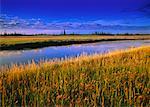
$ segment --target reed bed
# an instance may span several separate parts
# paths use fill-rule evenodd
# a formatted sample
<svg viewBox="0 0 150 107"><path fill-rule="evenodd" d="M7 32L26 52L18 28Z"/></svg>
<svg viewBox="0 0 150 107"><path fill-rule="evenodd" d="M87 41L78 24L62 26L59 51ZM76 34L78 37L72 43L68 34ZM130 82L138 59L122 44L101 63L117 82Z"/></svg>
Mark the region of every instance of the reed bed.
<svg viewBox="0 0 150 107"><path fill-rule="evenodd" d="M42 62L38 64L32 63L33 64L23 65L18 66L14 65L13 67L9 68L4 67L0 73L0 106L4 107L9 106L71 106L92 106L107 107L134 106L139 107L150 106L150 52L150 47L146 47L134 48L122 51L118 51L102 55L84 56L63 60L52 61Z"/></svg>

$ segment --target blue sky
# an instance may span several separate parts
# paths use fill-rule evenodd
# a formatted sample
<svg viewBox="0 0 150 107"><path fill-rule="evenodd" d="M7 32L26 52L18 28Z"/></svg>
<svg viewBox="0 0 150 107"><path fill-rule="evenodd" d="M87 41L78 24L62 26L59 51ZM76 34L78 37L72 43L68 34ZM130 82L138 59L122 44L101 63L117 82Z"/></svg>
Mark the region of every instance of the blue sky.
<svg viewBox="0 0 150 107"><path fill-rule="evenodd" d="M116 29L120 29L133 30L131 29L138 30L150 30L150 1L148 0L1 0L1 11L0 22L1 32L4 31L14 31L18 29L20 29L25 32L26 32L26 28L27 29L33 30L31 29L44 30L48 29L51 30L60 30L64 29L73 30L91 30Z"/></svg>

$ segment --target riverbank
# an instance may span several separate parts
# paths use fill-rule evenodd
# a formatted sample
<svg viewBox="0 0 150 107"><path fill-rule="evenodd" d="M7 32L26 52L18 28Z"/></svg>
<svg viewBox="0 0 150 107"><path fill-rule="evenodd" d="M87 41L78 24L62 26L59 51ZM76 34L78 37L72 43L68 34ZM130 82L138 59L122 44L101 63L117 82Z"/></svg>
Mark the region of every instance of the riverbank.
<svg viewBox="0 0 150 107"><path fill-rule="evenodd" d="M18 50L33 49L45 47L52 46L57 46L68 45L77 44L92 43L104 41L110 41L127 40L150 40L150 36L149 35L145 36L144 35L134 36L95 36L91 35L85 36L85 35L83 36L28 36L11 36L7 37L1 36L0 39L0 50Z"/></svg>
<svg viewBox="0 0 150 107"><path fill-rule="evenodd" d="M34 63L27 65L14 66L11 68L5 68L1 69L0 80L0 97L2 95L1 106L58 106L73 106L77 105L84 106L142 106L148 106L149 102L149 95L148 97L149 89L149 81L150 51L150 47L146 46L148 47L143 47L130 49L122 51L113 52L108 54L102 55L85 56L81 56L77 58L67 59L63 61L42 62L38 65Z"/></svg>

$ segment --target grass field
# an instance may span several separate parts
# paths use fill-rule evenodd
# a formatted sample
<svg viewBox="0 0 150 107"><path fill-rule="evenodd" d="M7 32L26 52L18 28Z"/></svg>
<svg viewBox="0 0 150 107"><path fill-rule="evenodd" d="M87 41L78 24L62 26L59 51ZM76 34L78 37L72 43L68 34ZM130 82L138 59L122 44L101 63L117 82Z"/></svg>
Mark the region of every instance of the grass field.
<svg viewBox="0 0 150 107"><path fill-rule="evenodd" d="M98 36L91 35L87 36L9 36L3 37L5 36L0 36L0 45L5 45L18 44L27 43L36 42L51 41L64 41L77 40L75 41L82 40L96 40L107 39L105 40L110 39L150 39L150 38L149 34L148 36L140 35L142 36Z"/></svg>
<svg viewBox="0 0 150 107"><path fill-rule="evenodd" d="M109 36L87 35L88 36L84 35L80 36L74 35L75 36L69 35L71 36L67 35L69 36L4 36L0 36L0 49L3 50L13 50L28 49L32 49L45 47L50 46L54 46L69 45L74 44L91 43L104 41L108 41L123 40L138 40L149 39L150 41L150 37L149 35L145 36L146 35L130 36Z"/></svg>
<svg viewBox="0 0 150 107"><path fill-rule="evenodd" d="M42 62L38 65L33 62L32 64L19 66L14 65L12 68L2 68L0 76L0 98L1 96L0 105L5 107L8 106L59 106L98 106L117 107L121 106L125 107L130 106L134 106L139 107L146 106L148 107L150 103L150 80L150 47L141 47L139 48L134 48L122 51L118 51L114 52L104 55L82 56L76 58L68 59L61 61Z"/></svg>

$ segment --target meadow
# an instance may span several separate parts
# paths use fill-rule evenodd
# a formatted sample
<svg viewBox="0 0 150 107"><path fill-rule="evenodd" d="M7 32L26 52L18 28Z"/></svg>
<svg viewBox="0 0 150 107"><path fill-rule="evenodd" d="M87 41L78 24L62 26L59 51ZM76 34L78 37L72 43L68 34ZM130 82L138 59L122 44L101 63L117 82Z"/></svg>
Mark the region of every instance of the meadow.
<svg viewBox="0 0 150 107"><path fill-rule="evenodd" d="M14 65L11 67L4 67L0 69L0 102L0 106L4 107L7 106L84 106L116 107L123 106L123 107L132 106L140 107L145 106L149 107L150 101L150 80L150 46L144 46L146 47L133 48L125 50L112 52L107 54L100 55L82 56L75 58L68 59L62 60L46 61L42 61L38 64L33 63L26 65L19 65L21 66Z"/></svg>
<svg viewBox="0 0 150 107"><path fill-rule="evenodd" d="M12 50L27 49L31 49L44 47L49 46L54 46L69 45L73 44L90 43L103 41L107 41L124 40L141 40L150 39L150 36L148 35L137 35L139 36L133 35L126 36L122 35L113 36L101 35L69 35L65 36L61 35L63 36L0 36L0 46L1 50Z"/></svg>

